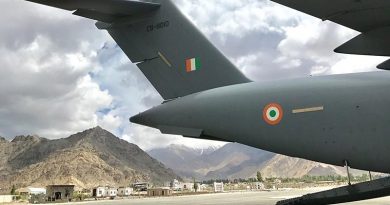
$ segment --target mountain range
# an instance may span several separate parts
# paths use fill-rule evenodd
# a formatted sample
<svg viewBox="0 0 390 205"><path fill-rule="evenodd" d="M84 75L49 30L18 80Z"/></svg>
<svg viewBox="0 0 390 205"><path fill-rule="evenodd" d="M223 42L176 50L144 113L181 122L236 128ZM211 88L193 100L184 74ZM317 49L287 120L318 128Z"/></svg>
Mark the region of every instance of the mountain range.
<svg viewBox="0 0 390 205"><path fill-rule="evenodd" d="M42 187L51 184L73 184L80 189L85 188L89 189L100 185L121 186L136 182L145 181L159 184L179 177L172 170L167 168L161 163L150 156L136 145L127 142L118 138L109 132L99 127L97 127L73 135L67 138L54 140L50 140L36 136L19 136L10 141L0 138L0 188L9 189L13 184L17 187L34 186Z"/></svg>
<svg viewBox="0 0 390 205"><path fill-rule="evenodd" d="M276 154L236 143L229 143L221 147L211 147L204 149L189 148L183 145L171 145L167 147L150 150L146 153L136 145L120 139L109 132L99 127L96 127L61 139L51 140L36 136L17 136L11 142L0 136L0 187L2 191L8 190L14 185L19 188L28 186L43 187L50 184L73 184L80 189L90 189L99 185L120 186L143 181L150 182L158 186L174 179L186 179L191 181L194 176L197 180L250 178L256 176L257 171L261 172L264 177L286 177L297 178L306 175L347 175L344 168ZM352 170L353 174L362 174L362 171Z"/></svg>
<svg viewBox="0 0 390 205"><path fill-rule="evenodd" d="M178 174L184 178L190 179L194 177L200 180L219 179L227 179L250 178L255 177L257 172L260 171L263 177L280 177L299 178L306 175L317 176L337 175L346 176L346 169L342 167L334 166L302 159L289 157L265 151L236 143L229 143L218 149L208 149L204 152L201 151L204 149L195 149L179 145L171 145L165 148L160 148L147 151L150 155L160 161L168 167L174 170ZM351 170L352 174L360 175L365 172L355 170Z"/></svg>

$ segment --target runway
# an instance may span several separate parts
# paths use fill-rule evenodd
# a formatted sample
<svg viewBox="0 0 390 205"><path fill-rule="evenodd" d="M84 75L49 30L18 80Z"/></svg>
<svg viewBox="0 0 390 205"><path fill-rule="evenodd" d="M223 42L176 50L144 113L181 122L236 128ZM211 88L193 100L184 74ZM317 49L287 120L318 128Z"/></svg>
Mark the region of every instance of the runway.
<svg viewBox="0 0 390 205"><path fill-rule="evenodd" d="M230 193L210 194L190 196L169 197L153 198L128 199L108 200L74 203L71 204L96 205L142 205L153 205L157 204L162 205L238 205L236 204L245 205L274 205L277 201L298 196L312 192L319 191L317 190L291 190L289 191L283 191L261 192L242 192ZM390 204L390 197L383 198L359 202L349 203L344 203L350 205L375 205Z"/></svg>

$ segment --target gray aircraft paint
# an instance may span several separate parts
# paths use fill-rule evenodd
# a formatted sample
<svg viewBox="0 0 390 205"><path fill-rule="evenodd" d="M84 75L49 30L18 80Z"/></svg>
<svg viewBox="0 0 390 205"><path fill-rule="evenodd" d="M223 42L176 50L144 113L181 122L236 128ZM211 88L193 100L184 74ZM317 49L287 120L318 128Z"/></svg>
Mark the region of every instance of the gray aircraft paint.
<svg viewBox="0 0 390 205"><path fill-rule="evenodd" d="M205 90L235 84L250 82L226 57L222 55L192 23L186 19L171 1L163 1L154 1L161 4L161 8L148 18L132 23L131 27L122 25L117 25L107 26L106 29L127 55L132 62L136 64L164 99L168 100ZM186 60L196 58L201 62L200 71L190 72L186 72Z"/></svg>
<svg viewBox="0 0 390 205"><path fill-rule="evenodd" d="M389 157L389 148L390 140L389 135L390 131L389 104L388 89L390 85L390 74L386 72L367 73L314 77L265 83L253 83L223 87L187 96L161 105L132 118L130 121L152 127L169 126L176 128L181 135L181 128L202 130L200 138L204 135L240 143L286 155L337 165L344 166L344 160L348 160L350 166L355 168L383 172L390 172ZM284 113L283 118L279 124L272 126L266 123L262 116L263 109L267 104L276 102L281 105ZM295 114L292 111L298 108L310 108L319 106L324 108L320 111Z"/></svg>

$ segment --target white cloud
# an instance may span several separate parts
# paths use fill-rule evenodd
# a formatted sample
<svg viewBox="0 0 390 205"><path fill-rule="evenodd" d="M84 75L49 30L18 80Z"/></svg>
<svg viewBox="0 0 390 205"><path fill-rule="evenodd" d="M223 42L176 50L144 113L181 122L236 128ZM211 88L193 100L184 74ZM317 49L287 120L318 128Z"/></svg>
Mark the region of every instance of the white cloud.
<svg viewBox="0 0 390 205"><path fill-rule="evenodd" d="M338 61L332 65L329 71L330 74L337 74L350 73L365 72L378 70L376 68L376 66L388 59L384 57L363 56L353 55L346 55L344 58L339 61Z"/></svg>
<svg viewBox="0 0 390 205"><path fill-rule="evenodd" d="M125 119L121 119L121 117L112 113L110 113L103 115L98 121L98 123L100 126L114 134L118 135L117 130L121 125L124 120Z"/></svg>
<svg viewBox="0 0 390 205"><path fill-rule="evenodd" d="M281 56L274 60L274 62L280 64L282 69L296 69L296 68L301 66L302 65L302 61L299 59L289 58L285 56Z"/></svg>
<svg viewBox="0 0 390 205"><path fill-rule="evenodd" d="M40 6L23 1L17 1L5 0L0 3L1 16L0 23L5 26L0 27L0 36L2 40L0 44L0 128L3 134L9 137L22 134L38 134L45 137L52 138L66 137L71 134L97 125L100 117L97 111L110 107L113 99L107 90L103 91L98 84L89 75L96 65L96 51L104 41L106 35L94 34L94 38L90 38L93 25L89 26L91 21L72 16L67 12ZM103 121L107 117L101 116Z"/></svg>
<svg viewBox="0 0 390 205"><path fill-rule="evenodd" d="M259 31L267 33L272 32L282 32L280 26L283 25L288 24L301 15L298 12L278 5L269 1L247 0L238 1L234 0L227 1L225 0L219 0L207 1L197 0L191 1L177 0L177 2L183 12L194 22L208 35L216 33L222 37L225 35L235 35L239 37L242 37L250 32Z"/></svg>
<svg viewBox="0 0 390 205"><path fill-rule="evenodd" d="M358 33L344 27L342 27L331 22L323 22L318 19L312 18L304 18L297 26L284 27L286 38L281 41L278 46L278 49L284 57L297 58L304 58L317 63L326 63L337 60L343 56L336 54L332 51L344 42Z"/></svg>

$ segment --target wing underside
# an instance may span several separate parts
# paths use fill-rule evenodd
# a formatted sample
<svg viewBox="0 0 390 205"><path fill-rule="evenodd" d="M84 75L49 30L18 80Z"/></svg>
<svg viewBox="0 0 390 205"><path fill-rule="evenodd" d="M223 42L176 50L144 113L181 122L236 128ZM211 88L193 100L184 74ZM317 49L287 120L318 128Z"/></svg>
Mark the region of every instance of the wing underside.
<svg viewBox="0 0 390 205"><path fill-rule="evenodd" d="M295 9L324 20L328 20L355 30L361 32L361 34L335 49L335 52L341 53L380 56L390 56L390 0L339 0L335 1L323 0L271 0L288 7ZM390 64L385 62L377 67L381 69L390 69Z"/></svg>
<svg viewBox="0 0 390 205"><path fill-rule="evenodd" d="M111 23L118 19L136 15L143 14L157 10L160 6L160 4L154 3L134 1L122 0L109 0L111 1L103 0L41 0L26 0L32 2L33 2L71 11L75 11L73 14L107 23Z"/></svg>

